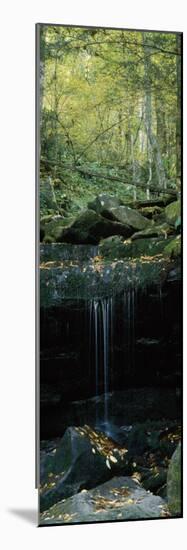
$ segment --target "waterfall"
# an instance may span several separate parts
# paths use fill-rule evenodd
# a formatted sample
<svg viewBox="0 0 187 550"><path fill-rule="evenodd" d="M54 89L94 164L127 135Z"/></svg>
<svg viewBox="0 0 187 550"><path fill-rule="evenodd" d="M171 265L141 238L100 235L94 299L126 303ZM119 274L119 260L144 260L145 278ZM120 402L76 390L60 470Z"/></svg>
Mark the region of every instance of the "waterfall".
<svg viewBox="0 0 187 550"><path fill-rule="evenodd" d="M136 296L136 289L132 288L124 292L123 322L124 322L124 343L126 351L125 356L126 372L132 373L134 369L134 357L135 335L135 318Z"/></svg>
<svg viewBox="0 0 187 550"><path fill-rule="evenodd" d="M109 393L115 386L116 369L113 373L113 366L115 366L115 354L119 353L119 347L121 347L123 355L120 360L119 369L123 380L125 380L125 374L134 375L135 324L136 296L136 289L130 288L117 298L112 297L94 299L89 302L89 345L90 367L90 374L92 382L92 389L94 385L96 398L100 395L98 394L103 394L104 406L103 415L100 419L99 411L98 400L96 399L96 424L102 421L106 427L109 422ZM121 326L123 337L119 338L121 331ZM115 344L117 344L117 352L115 350Z"/></svg>
<svg viewBox="0 0 187 550"><path fill-rule="evenodd" d="M109 391L109 346L110 340L109 342L110 336L109 313L110 309L109 308L110 304L108 299L104 299L106 300L102 300L101 307L102 305L102 314L103 336L103 358L104 380L104 421L107 425L108 421L108 395L107 395Z"/></svg>
<svg viewBox="0 0 187 550"><path fill-rule="evenodd" d="M98 308L99 304L98 301L94 300L94 324L95 344L95 386L96 396L98 396L99 384L99 336L98 331L99 327L98 318Z"/></svg>
<svg viewBox="0 0 187 550"><path fill-rule="evenodd" d="M113 334L113 324L112 317L113 313L112 302L112 298L106 298L104 299L94 299L90 301L89 318L89 348L90 362L91 366L94 370L95 376L95 393L96 397L103 392L104 396L104 409L103 422L107 424L108 422L108 402L107 395L109 391L110 377L110 362L111 338ZM99 420L99 416L98 412L97 399L96 401L96 424Z"/></svg>

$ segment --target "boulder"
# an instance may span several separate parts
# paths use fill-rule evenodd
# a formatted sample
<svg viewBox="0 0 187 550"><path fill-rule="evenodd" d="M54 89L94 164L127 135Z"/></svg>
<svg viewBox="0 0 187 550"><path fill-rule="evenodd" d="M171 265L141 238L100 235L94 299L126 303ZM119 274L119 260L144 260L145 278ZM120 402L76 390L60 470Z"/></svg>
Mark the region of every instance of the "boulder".
<svg viewBox="0 0 187 550"><path fill-rule="evenodd" d="M119 207L114 207L106 209L106 208L102 210L102 215L109 219L111 219L127 225L134 231L144 230L145 229L149 227L150 227L151 223L148 219L143 216L137 211L127 206L117 206Z"/></svg>
<svg viewBox="0 0 187 550"><path fill-rule="evenodd" d="M103 434L92 429L86 425L82 427L69 427L66 431L55 453L46 456L45 463L42 463L42 470L40 490L40 506L41 510L45 510L61 499L66 498L78 492L84 488L86 489L91 488L108 479L116 473L125 470L125 455L127 450L118 446L115 442Z"/></svg>
<svg viewBox="0 0 187 550"><path fill-rule="evenodd" d="M100 194L92 201L88 203L88 208L95 211L95 212L100 213L104 210L120 206L122 203L122 201L115 196L104 194Z"/></svg>
<svg viewBox="0 0 187 550"><path fill-rule="evenodd" d="M173 516L181 516L182 509L181 492L181 471L182 467L181 454L181 444L179 443L174 453L173 454L169 465L167 479L167 491L168 505L170 512Z"/></svg>
<svg viewBox="0 0 187 550"><path fill-rule="evenodd" d="M170 224L174 226L177 222L177 221L181 216L181 204L179 200L174 202L173 202L166 207L165 210L166 221Z"/></svg>
<svg viewBox="0 0 187 550"><path fill-rule="evenodd" d="M178 236L170 240L170 242L166 244L165 248L164 249L164 254L169 256L174 259L179 257L181 254L181 237L179 234Z"/></svg>
<svg viewBox="0 0 187 550"><path fill-rule="evenodd" d="M43 226L45 231L45 235L44 242L47 243L51 242L55 243L57 240L58 236L61 232L63 227L64 227L70 223L70 220L65 219L62 215L57 215L52 218L52 219L42 223Z"/></svg>
<svg viewBox="0 0 187 550"><path fill-rule="evenodd" d="M167 223L162 223L162 224L150 226L147 229L140 231L134 233L131 238L133 240L145 238L151 238L158 237L166 239L168 239L166 238L174 233L174 228L170 225Z"/></svg>
<svg viewBox="0 0 187 550"><path fill-rule="evenodd" d="M156 256L164 252L166 248L166 241L169 248L170 243L161 237L159 238L141 238L133 240L129 239L124 241L122 237L118 236L114 236L105 239L100 242L98 250L98 254L104 258L107 258L111 260L126 258L138 258L142 256ZM166 249L166 255L171 255Z"/></svg>
<svg viewBox="0 0 187 550"><path fill-rule="evenodd" d="M89 522L110 521L138 519L146 519L166 517L168 515L168 510L164 500L161 497L153 495L150 491L146 491L139 482L135 481L130 477L114 477L110 480L92 490L88 491L85 489L70 498L64 499L59 502L47 510L40 514L40 525L55 524L62 524L67 523L72 524Z"/></svg>
<svg viewBox="0 0 187 550"><path fill-rule="evenodd" d="M101 241L98 248L98 255L104 257L112 259L116 259L122 258L126 256L125 251L124 238L119 235L114 235L112 236L102 240Z"/></svg>
<svg viewBox="0 0 187 550"><path fill-rule="evenodd" d="M57 238L58 242L66 242L74 244L97 244L103 238L108 237L112 235L121 235L126 238L133 234L132 228L127 224L109 220L104 218L93 210L88 209L80 214L70 226L63 230L61 232Z"/></svg>

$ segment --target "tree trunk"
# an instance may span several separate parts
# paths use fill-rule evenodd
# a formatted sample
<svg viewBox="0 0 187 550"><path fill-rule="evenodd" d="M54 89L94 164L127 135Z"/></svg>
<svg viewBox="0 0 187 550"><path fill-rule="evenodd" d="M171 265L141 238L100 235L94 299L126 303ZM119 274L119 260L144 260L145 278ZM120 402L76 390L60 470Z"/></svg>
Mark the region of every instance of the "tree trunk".
<svg viewBox="0 0 187 550"><path fill-rule="evenodd" d="M156 94L155 101L156 119L157 129L157 140L159 144L161 154L167 154L167 136L166 119L166 115L164 107L164 96L163 98L161 94L157 95Z"/></svg>
<svg viewBox="0 0 187 550"><path fill-rule="evenodd" d="M145 97L145 117L144 121L148 140L148 151L149 173L149 178L147 184L147 198L149 198L149 188L151 184L152 178L152 158L154 157L158 183L158 186L166 190L167 186L163 164L160 150L159 145L155 136L152 129L152 106L151 85L150 74L151 76L150 48L146 46L146 38L145 33L143 33L144 57L144 75ZM157 191L159 192L159 187Z"/></svg>

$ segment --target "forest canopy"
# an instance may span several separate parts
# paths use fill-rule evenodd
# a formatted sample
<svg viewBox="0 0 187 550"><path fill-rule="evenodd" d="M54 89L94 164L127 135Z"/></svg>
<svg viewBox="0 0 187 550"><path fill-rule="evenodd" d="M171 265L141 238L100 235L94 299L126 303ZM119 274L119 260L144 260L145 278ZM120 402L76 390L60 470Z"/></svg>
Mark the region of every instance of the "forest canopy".
<svg viewBox="0 0 187 550"><path fill-rule="evenodd" d="M61 208L69 209L71 215L79 209L100 192L116 194L123 199L127 196L131 199L149 198L165 193L179 193L181 181L181 33L131 31L96 28L81 28L41 25L40 31L40 159L41 216L49 214L54 210L61 213ZM47 182L50 183L53 195L53 205L46 200Z"/></svg>

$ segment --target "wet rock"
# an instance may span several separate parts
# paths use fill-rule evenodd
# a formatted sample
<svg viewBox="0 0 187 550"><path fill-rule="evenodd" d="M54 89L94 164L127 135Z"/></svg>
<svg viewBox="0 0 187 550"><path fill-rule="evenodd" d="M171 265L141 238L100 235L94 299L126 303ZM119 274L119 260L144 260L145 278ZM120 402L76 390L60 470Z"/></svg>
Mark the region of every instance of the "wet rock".
<svg viewBox="0 0 187 550"><path fill-rule="evenodd" d="M45 462L42 463L42 471L40 491L40 504L41 510L45 510L61 499L66 498L78 492L84 488L91 488L108 479L116 472L125 471L125 455L128 451L124 448L119 448L116 443L99 432L97 432L88 426L80 427L69 427L66 431L55 453L47 456Z"/></svg>
<svg viewBox="0 0 187 550"><path fill-rule="evenodd" d="M109 421L118 426L124 425L124 419L126 424L131 424L135 422L141 422L152 419L158 419L161 417L171 419L180 417L180 406L179 406L175 390L162 388L142 388L130 389L122 391L117 391L107 394L108 404L108 415ZM74 419L76 418L81 424L85 423L92 424L95 419L95 412L97 407L97 413L98 419L104 419L104 414L105 400L104 395L99 395L101 396L79 401L74 401L71 405L71 411L68 412Z"/></svg>
<svg viewBox="0 0 187 550"><path fill-rule="evenodd" d="M156 285L163 281L167 277L166 266L166 259L163 258L158 261L149 261L149 258L144 258L143 262L137 259L134 263L126 262L122 260L118 260L114 263L109 264L101 261L96 264L76 265L73 262L72 265L57 266L49 265L41 265L40 280L40 301L41 307L47 308L53 306L61 306L64 299L77 299L102 298L111 296L121 292L129 288L145 288L153 283Z"/></svg>
<svg viewBox="0 0 187 550"><path fill-rule="evenodd" d="M74 244L97 244L103 238L108 237L112 235L121 235L125 237L129 237L132 233L132 229L127 224L123 224L115 221L111 221L104 218L99 214L92 210L86 210L80 214L72 224L72 225L65 229L61 231L58 237L58 242L68 242Z"/></svg>
<svg viewBox="0 0 187 550"><path fill-rule="evenodd" d="M168 506L170 511L173 516L180 516L182 511L181 492L181 470L182 466L181 455L181 444L179 443L175 451L172 456L169 466L167 480L167 488Z"/></svg>
<svg viewBox="0 0 187 550"><path fill-rule="evenodd" d="M167 472L166 468L159 468L161 469L155 468L155 472L148 476L147 479L144 480L143 485L146 490L149 490L155 494L155 493L158 494L162 487L163 488L165 485L165 493L164 493L166 496L166 486Z"/></svg>
<svg viewBox="0 0 187 550"><path fill-rule="evenodd" d="M143 337L137 340L137 344L144 346L149 346L153 347L151 346L156 346L160 344L160 340L155 338Z"/></svg>
<svg viewBox="0 0 187 550"><path fill-rule="evenodd" d="M102 213L106 218L114 220L119 222L123 224L127 224L131 229L132 227L133 232L145 229L150 226L151 222L137 211L127 206L120 206L113 208L103 209Z"/></svg>
<svg viewBox="0 0 187 550"><path fill-rule="evenodd" d="M104 194L100 194L92 201L88 203L88 208L95 211L95 212L100 213L104 210L120 206L122 203L122 201L115 196Z"/></svg>
<svg viewBox="0 0 187 550"><path fill-rule="evenodd" d="M168 270L167 279L168 282L174 282L181 281L181 264L177 264L170 267L172 268Z"/></svg>
<svg viewBox="0 0 187 550"><path fill-rule="evenodd" d="M62 500L40 515L40 525L53 524L88 522L111 521L137 519L159 518L168 515L168 511L165 502L161 497L153 495L147 491L138 483L129 477L112 477L114 478L92 490L88 491L84 490L77 494L66 500Z"/></svg>
<svg viewBox="0 0 187 550"><path fill-rule="evenodd" d="M54 243L50 244L40 244L40 263L52 261L53 262L57 261L61 262L66 261L86 261L96 256L98 252L98 247L91 245L79 245L79 246L66 243Z"/></svg>

